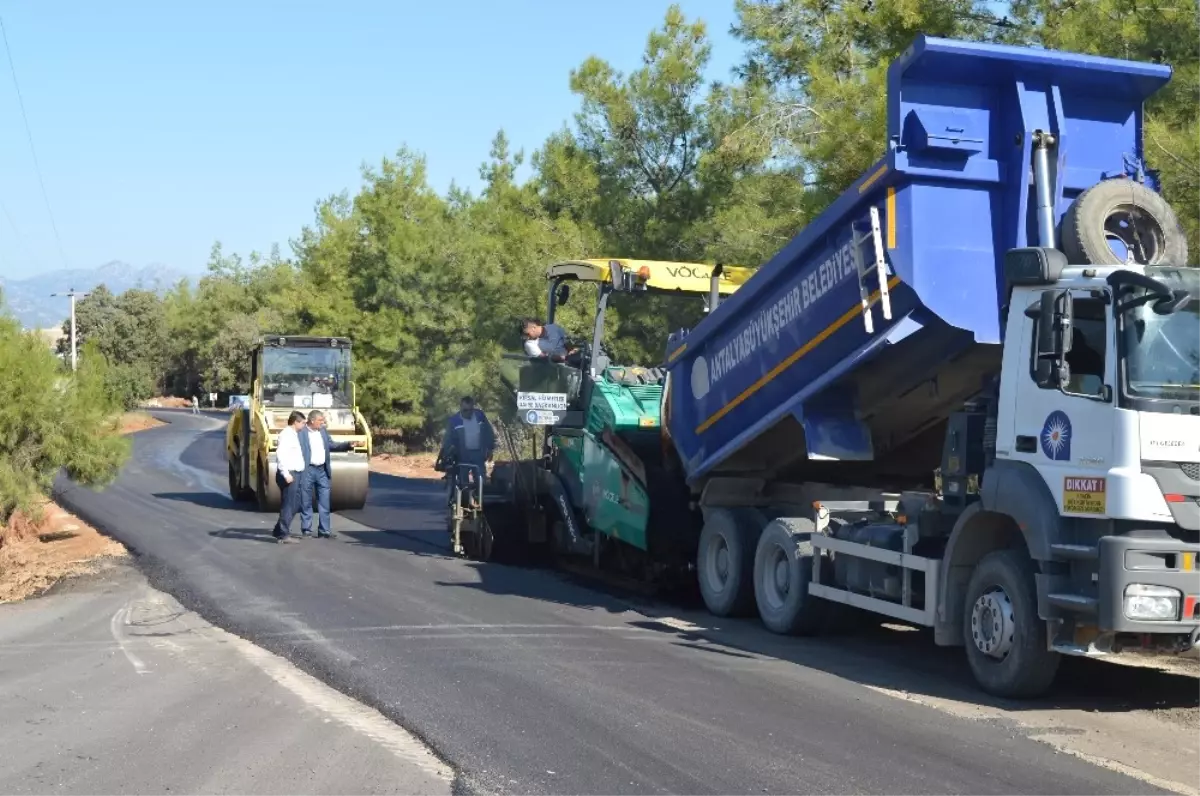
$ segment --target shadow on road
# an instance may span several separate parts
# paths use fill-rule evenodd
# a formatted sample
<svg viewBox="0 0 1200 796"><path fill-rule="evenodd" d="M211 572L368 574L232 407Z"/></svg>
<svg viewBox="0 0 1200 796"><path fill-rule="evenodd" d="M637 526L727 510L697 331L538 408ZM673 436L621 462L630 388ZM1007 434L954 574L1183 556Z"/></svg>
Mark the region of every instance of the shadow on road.
<svg viewBox="0 0 1200 796"><path fill-rule="evenodd" d="M254 510L254 503L235 503L227 496L205 491L198 491L194 492L174 492L154 493L153 497L163 500L186 502L206 508L210 508L230 510Z"/></svg>
<svg viewBox="0 0 1200 796"><path fill-rule="evenodd" d="M756 619L723 619L707 613L694 590L690 595L648 598L622 584L522 562L484 564L462 561L478 575L473 582L435 580L436 587L468 589L620 614L632 610L648 618L635 618L631 625L662 634L677 646L746 663L780 661L828 673L861 684L921 698L952 701L1013 711L1068 709L1110 713L1134 711L1183 710L1193 726L1200 699L1197 677L1157 668L1125 666L1098 660L1063 658L1054 690L1045 698L1028 702L992 698L978 690L967 666L963 649L936 647L930 631L883 622L883 618L867 617L853 629L811 638L780 637L767 632ZM454 559L444 527L442 482L371 473L368 506L334 516L335 528L344 543L444 560ZM181 457L186 464L224 473L222 432L203 432ZM237 504L221 494L176 492L155 495L161 499L185 501L209 508L253 510L253 504ZM273 542L269 527L236 527L210 532L216 538ZM337 525L339 515L361 526L351 531Z"/></svg>
<svg viewBox="0 0 1200 796"><path fill-rule="evenodd" d="M675 636L681 646L715 648L704 643L717 644L750 656L781 660L887 690L1014 711L1058 709L1077 709L1095 712L1200 708L1200 694L1196 677L1156 668L1120 665L1107 661L1063 657L1052 693L1038 700L1017 701L992 697L978 690L967 666L963 648L936 647L930 630L866 621L857 629L816 638L790 638L771 634L753 620L723 619L688 611L687 618L698 629L687 631L654 619L634 622L634 626Z"/></svg>
<svg viewBox="0 0 1200 796"><path fill-rule="evenodd" d="M255 528L227 528L209 531L209 536L214 538L243 540L276 544L273 536L271 527L257 527Z"/></svg>
<svg viewBox="0 0 1200 796"><path fill-rule="evenodd" d="M851 626L824 635L804 638L773 635L754 618L730 619L715 617L705 610L697 592L648 597L618 583L573 572L507 564L467 562L480 576L476 583L437 581L438 587L471 589L617 613L633 610L650 617L630 622L632 626L670 636L673 644L706 653L745 660L781 661L820 671L865 685L913 696L985 706L1008 711L1071 709L1108 713L1181 709L1188 712L1200 709L1200 685L1196 676L1151 666L1120 665L1109 661L1063 657L1053 691L1042 699L1022 701L994 698L979 690L969 670L963 648L936 647L931 630L904 626L860 612ZM1194 727L1195 713L1187 720Z"/></svg>

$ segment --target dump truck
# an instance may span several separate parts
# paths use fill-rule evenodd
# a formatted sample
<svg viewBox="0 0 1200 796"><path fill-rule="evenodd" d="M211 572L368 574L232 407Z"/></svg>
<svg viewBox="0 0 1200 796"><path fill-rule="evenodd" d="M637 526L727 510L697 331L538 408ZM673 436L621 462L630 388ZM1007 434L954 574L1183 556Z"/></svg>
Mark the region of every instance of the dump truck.
<svg viewBox="0 0 1200 796"><path fill-rule="evenodd" d="M332 453L331 511L362 509L368 494L369 460L372 448L372 433L357 404L356 388L352 378L352 342L347 338L266 334L251 352L251 386L249 400L233 410L226 431L226 450L230 498L236 501L254 500L261 511L278 511L282 495L276 482L278 437L292 411L307 413L317 408L325 415L327 430L335 442L352 441L351 451Z"/></svg>
<svg viewBox="0 0 1200 796"><path fill-rule="evenodd" d="M1062 655L1095 656L1131 648L1183 653L1200 637L1200 316L1200 272L1189 266L1186 237L1143 159L1143 103L1171 79L1169 66L921 36L888 67L887 148L882 158L730 296L722 296L695 327L672 334L665 357L658 471L676 477L676 486L656 487L642 460L605 430L591 430L594 460L622 472L592 501L615 513L647 511L681 536L671 550L651 550L655 565L676 565L690 538L690 566L709 611L719 616L756 615L774 633L813 634L870 615L932 629L936 645L965 647L967 663L981 689L1003 697L1035 697L1050 688ZM623 539L572 501L556 450L548 451L542 470L551 522L565 523L576 551L592 554Z"/></svg>

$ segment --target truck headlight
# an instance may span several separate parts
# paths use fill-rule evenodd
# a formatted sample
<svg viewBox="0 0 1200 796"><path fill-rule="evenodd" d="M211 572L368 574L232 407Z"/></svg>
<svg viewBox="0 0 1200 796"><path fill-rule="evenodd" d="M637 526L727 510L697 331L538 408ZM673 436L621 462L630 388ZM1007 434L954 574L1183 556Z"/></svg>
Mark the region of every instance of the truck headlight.
<svg viewBox="0 0 1200 796"><path fill-rule="evenodd" d="M1131 584L1124 590L1123 611L1126 618L1145 621L1175 621L1178 617L1182 594L1179 590L1163 586L1140 584Z"/></svg>

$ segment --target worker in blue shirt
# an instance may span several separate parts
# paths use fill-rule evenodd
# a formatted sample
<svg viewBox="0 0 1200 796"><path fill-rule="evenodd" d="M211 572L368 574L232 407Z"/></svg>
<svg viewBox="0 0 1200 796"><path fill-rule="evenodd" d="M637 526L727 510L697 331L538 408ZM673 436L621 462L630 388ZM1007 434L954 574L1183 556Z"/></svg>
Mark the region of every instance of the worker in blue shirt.
<svg viewBox="0 0 1200 796"><path fill-rule="evenodd" d="M547 358L557 361L564 361L568 353L567 338L565 330L559 325L552 323L543 323L533 318L524 318L521 323L522 336L526 343L526 350L532 355L534 348L530 343L534 344L538 352L535 356Z"/></svg>
<svg viewBox="0 0 1200 796"><path fill-rule="evenodd" d="M449 481L448 502L456 479L459 485L465 487L472 478L484 479L486 475L486 462L491 460L494 454L495 433L485 414L478 409L472 396L464 396L460 403L460 411L449 418L435 470L449 470L451 477ZM479 470L475 472L457 465L472 465ZM482 487L482 479L476 484Z"/></svg>

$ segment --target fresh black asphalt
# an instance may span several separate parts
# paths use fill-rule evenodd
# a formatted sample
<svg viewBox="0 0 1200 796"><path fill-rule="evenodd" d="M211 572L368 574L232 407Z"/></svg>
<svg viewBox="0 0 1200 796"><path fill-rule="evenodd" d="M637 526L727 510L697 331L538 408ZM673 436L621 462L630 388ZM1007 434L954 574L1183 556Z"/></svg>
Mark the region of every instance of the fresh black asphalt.
<svg viewBox="0 0 1200 796"><path fill-rule="evenodd" d="M216 624L281 655L340 690L378 709L429 743L457 772L459 792L591 794L668 793L1146 793L1150 786L1051 749L1000 723L968 721L867 688L876 686L938 695L948 688L970 695L959 652L939 650L915 633L811 640L772 637L751 621L719 622L699 611L634 603L550 571L465 561L449 556L439 508L440 483L372 475L368 508L333 517L338 538L278 546L269 535L274 518L228 500L224 487L223 431L214 419L161 412L171 424L134 435L134 455L117 482L99 494L59 480L60 502L132 549L152 582ZM666 613L705 626L698 628L663 617Z"/></svg>

